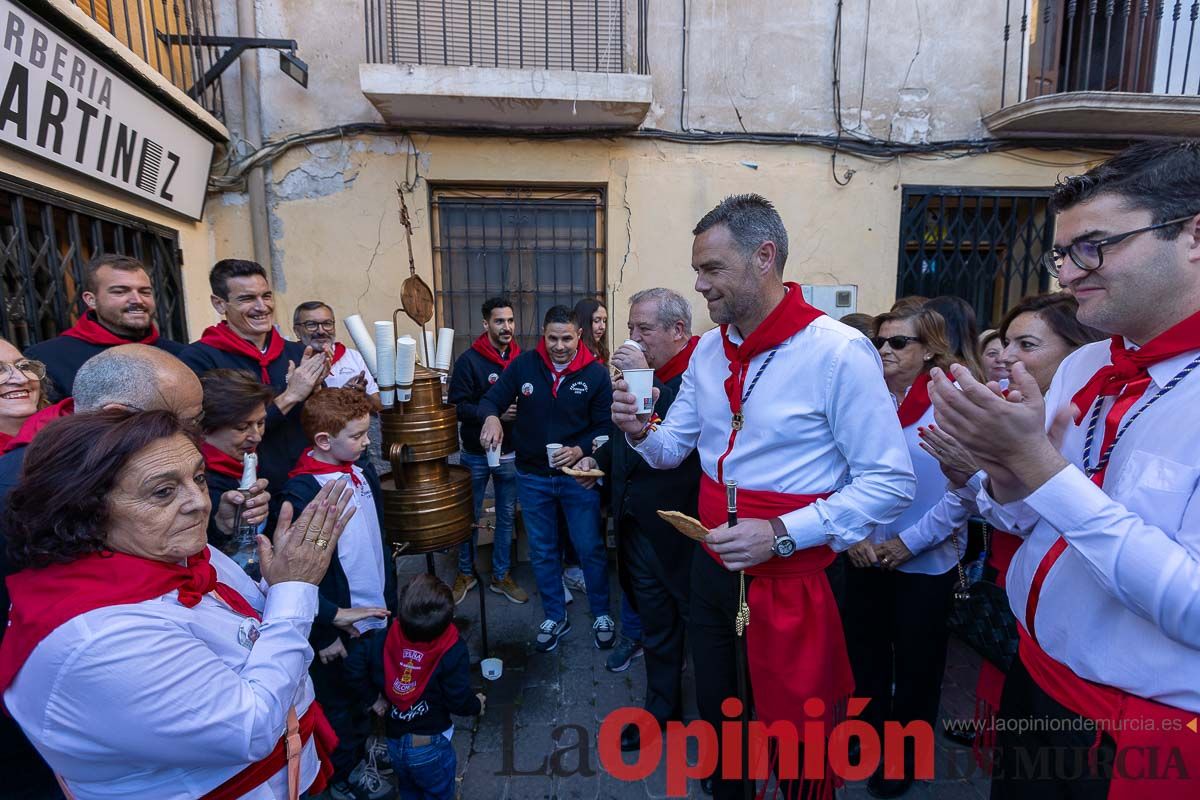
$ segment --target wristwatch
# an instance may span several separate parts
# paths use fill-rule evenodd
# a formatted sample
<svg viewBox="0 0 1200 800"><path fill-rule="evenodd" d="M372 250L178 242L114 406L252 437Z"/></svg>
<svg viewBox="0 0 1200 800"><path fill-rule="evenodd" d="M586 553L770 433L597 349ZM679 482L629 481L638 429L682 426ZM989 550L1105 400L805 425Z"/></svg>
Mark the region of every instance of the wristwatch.
<svg viewBox="0 0 1200 800"><path fill-rule="evenodd" d="M789 535L783 522L778 518L772 518L770 521L775 537L772 547L772 552L777 556L784 558L789 557L795 553L796 549L796 543Z"/></svg>

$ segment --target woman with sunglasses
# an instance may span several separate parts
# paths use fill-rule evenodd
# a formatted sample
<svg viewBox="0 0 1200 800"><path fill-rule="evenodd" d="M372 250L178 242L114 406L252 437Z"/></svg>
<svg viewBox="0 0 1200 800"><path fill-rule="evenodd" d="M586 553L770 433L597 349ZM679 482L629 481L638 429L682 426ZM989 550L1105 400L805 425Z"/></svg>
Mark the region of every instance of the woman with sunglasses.
<svg viewBox="0 0 1200 800"><path fill-rule="evenodd" d="M895 403L918 483L912 505L892 523L879 526L872 535L847 551L851 566L846 577L844 623L858 697L871 699L863 717L882 733L884 721L936 723L947 640L944 621L951 603L957 557L952 532L967 521L967 511L956 497L946 493L946 480L936 461L919 447L918 427L931 424L934 416L927 388L930 369L962 362L951 349L945 318L926 306L911 306L877 317L874 341L883 362L884 377ZM914 764L907 757L902 778L885 778L881 767L868 781L868 789L875 797L899 797L912 785Z"/></svg>

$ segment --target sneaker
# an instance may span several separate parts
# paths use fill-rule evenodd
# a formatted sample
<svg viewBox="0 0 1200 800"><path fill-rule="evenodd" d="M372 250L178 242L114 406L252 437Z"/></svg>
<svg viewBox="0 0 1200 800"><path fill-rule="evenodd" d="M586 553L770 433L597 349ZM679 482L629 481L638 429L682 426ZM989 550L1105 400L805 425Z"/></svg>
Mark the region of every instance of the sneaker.
<svg viewBox="0 0 1200 800"><path fill-rule="evenodd" d="M609 656L606 662L606 669L611 672L618 673L625 671L630 667L634 659L644 654L642 644L622 635L617 645Z"/></svg>
<svg viewBox="0 0 1200 800"><path fill-rule="evenodd" d="M564 602L568 605L573 603L574 598L568 585L564 577L563 583L564 597L565 598Z"/></svg>
<svg viewBox="0 0 1200 800"><path fill-rule="evenodd" d="M569 619L558 623L548 619L540 623L535 643L535 649L539 652L550 652L556 648L559 640L569 632L571 627Z"/></svg>
<svg viewBox="0 0 1200 800"><path fill-rule="evenodd" d="M564 584L575 591L586 592L586 585L583 571L578 565L565 568L563 574Z"/></svg>
<svg viewBox="0 0 1200 800"><path fill-rule="evenodd" d="M385 736L370 736L366 746L365 761L384 777L391 777L394 773L390 758L390 754Z"/></svg>
<svg viewBox="0 0 1200 800"><path fill-rule="evenodd" d="M455 605L461 604L466 597L467 593L477 585L478 581L474 576L459 572L456 577L452 588L452 592Z"/></svg>
<svg viewBox="0 0 1200 800"><path fill-rule="evenodd" d="M605 614L597 617L592 627L596 647L603 650L613 648L616 640L616 627L612 618L609 615Z"/></svg>
<svg viewBox="0 0 1200 800"><path fill-rule="evenodd" d="M509 575L500 581L492 580L489 587L490 591L504 596L510 601L517 604L523 604L529 601L529 595Z"/></svg>
<svg viewBox="0 0 1200 800"><path fill-rule="evenodd" d="M394 796L395 791L390 782L385 780L377 771L364 760L351 773L348 780L340 781L334 781L329 788L330 796L335 800L388 800Z"/></svg>

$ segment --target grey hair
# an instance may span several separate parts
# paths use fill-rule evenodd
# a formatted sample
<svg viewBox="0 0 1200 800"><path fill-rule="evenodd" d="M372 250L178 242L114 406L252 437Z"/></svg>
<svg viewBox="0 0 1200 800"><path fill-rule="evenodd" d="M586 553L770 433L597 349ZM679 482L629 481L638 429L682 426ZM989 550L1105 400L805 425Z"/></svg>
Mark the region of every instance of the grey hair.
<svg viewBox="0 0 1200 800"><path fill-rule="evenodd" d="M690 304L682 295L670 289L660 287L643 290L636 293L630 298L630 307L646 302L653 301L657 303L657 320L660 327L668 330L676 321L682 321L685 326L685 334L692 335L692 313Z"/></svg>
<svg viewBox="0 0 1200 800"><path fill-rule="evenodd" d="M93 411L101 409L108 405L117 405L140 410L156 407L160 396L158 386L159 378L158 371L153 363L143 358L112 348L91 357L83 364L76 375L72 392L76 409L80 411Z"/></svg>
<svg viewBox="0 0 1200 800"><path fill-rule="evenodd" d="M700 219L692 233L697 236L720 224L727 226L736 244L748 258L766 241L774 243L776 252L775 265L778 274L782 276L788 253L788 236L783 221L772 203L761 195L751 193L728 196Z"/></svg>

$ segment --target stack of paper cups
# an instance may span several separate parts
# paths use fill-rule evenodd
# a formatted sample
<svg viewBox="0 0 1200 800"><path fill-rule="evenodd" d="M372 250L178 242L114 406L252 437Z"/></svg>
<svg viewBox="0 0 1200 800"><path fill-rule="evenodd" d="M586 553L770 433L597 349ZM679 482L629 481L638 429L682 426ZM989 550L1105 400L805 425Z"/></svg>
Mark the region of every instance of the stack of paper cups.
<svg viewBox="0 0 1200 800"><path fill-rule="evenodd" d="M435 334L431 331L424 331L423 349L421 352L421 363L426 367L432 369L435 363L435 355L436 351L435 342Z"/></svg>
<svg viewBox="0 0 1200 800"><path fill-rule="evenodd" d="M454 329L446 328L440 328L438 332L434 366L440 370L449 370L450 366L453 349Z"/></svg>
<svg viewBox="0 0 1200 800"><path fill-rule="evenodd" d="M397 384L396 393L396 403L402 403L411 400L413 379L415 370L416 342L412 337L406 335L398 338L396 342L395 378Z"/></svg>
<svg viewBox="0 0 1200 800"><path fill-rule="evenodd" d="M380 389L380 397L382 405L386 408L394 406L395 386L395 368L396 364L394 324L390 321L376 321L374 325L375 329L375 342L376 358L379 371L376 376Z"/></svg>
<svg viewBox="0 0 1200 800"><path fill-rule="evenodd" d="M345 319L345 323L356 348L364 360L373 377L379 378L377 363L375 345L360 315L353 315Z"/></svg>

